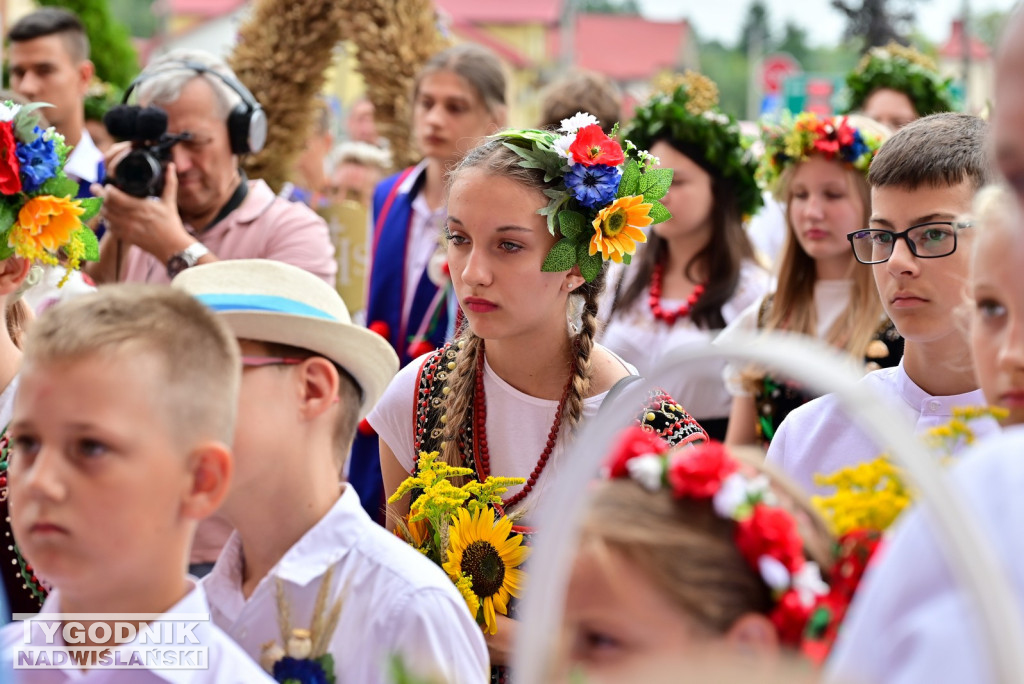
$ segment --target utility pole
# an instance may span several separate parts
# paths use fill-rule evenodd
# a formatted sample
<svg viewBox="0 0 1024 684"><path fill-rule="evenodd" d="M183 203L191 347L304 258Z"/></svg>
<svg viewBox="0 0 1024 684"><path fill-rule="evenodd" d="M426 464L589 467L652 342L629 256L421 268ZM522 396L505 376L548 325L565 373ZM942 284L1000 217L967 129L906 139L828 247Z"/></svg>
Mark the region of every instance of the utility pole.
<svg viewBox="0 0 1024 684"><path fill-rule="evenodd" d="M574 46L576 15L576 0L563 0L560 31L560 55L559 64L561 72L565 73L572 69L575 62Z"/></svg>
<svg viewBox="0 0 1024 684"><path fill-rule="evenodd" d="M762 74L764 47L763 27L755 27L751 33L747 51L748 71L747 104L747 119L754 122L759 118L761 106L762 92L761 78Z"/></svg>

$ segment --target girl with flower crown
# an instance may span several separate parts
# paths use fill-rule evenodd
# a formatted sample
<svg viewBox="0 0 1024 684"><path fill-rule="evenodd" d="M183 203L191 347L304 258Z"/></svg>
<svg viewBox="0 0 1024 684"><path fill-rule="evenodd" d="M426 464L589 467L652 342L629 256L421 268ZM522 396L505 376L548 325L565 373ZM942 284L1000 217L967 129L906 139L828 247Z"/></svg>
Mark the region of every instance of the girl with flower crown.
<svg viewBox="0 0 1024 684"><path fill-rule="evenodd" d="M580 422L594 415L612 386L636 371L595 341L597 304L604 278L606 258L628 264L645 227L668 216L658 201L668 188L671 171L647 168L647 159L621 146L602 132L594 117L581 114L563 122L561 133L535 130L505 130L469 153L450 176L446 230L448 260L454 288L467 322L453 344L415 360L400 371L368 419L379 435L385 490L393 493L415 467L420 453L437 451L447 463L473 468L481 482L489 475L525 478L524 484L510 488L501 508L519 519L541 499ZM646 425L672 441L691 442L706 437L700 427L670 398L659 394L641 414ZM508 620L500 617L497 636L491 640L493 663L503 663L513 631ZM410 500L406 495L389 512L401 517L408 511ZM474 575L474 585L488 578Z"/></svg>
<svg viewBox="0 0 1024 684"><path fill-rule="evenodd" d="M22 105L3 100L0 104L0 295L5 303L0 309L0 364L0 512L5 537L0 548L0 568L10 609L14 612L38 612L47 591L20 552L11 532L7 509L7 481L8 447L6 427L11 418L21 356L20 341L24 326L31 317L31 311L21 298L23 293L41 278L44 265L55 267L65 263L65 280L83 261L98 259L98 246L94 233L83 224L98 212L100 201L96 199L75 200L79 185L64 174L63 167L70 149L54 128L40 129L34 110L41 105Z"/></svg>
<svg viewBox="0 0 1024 684"><path fill-rule="evenodd" d="M445 217L444 194L445 174L484 137L505 125L506 80L501 63L492 52L474 44L462 44L445 50L432 57L417 74L412 95L413 131L417 146L424 156L421 162L382 181L374 192L371 220L373 234L366 317L368 327L389 340L403 364L442 345L450 336L457 314L444 264L444 248L441 239ZM385 495L381 489L377 437L364 421L354 444L348 476L369 515L381 523Z"/></svg>
<svg viewBox="0 0 1024 684"><path fill-rule="evenodd" d="M902 341L891 322L885 317L871 273L857 265L846 235L867 225L870 212L870 191L866 181L867 166L889 131L869 119L854 116L819 119L812 113L804 113L788 124L764 130L765 151L759 171L764 182L786 206L787 238L778 268L776 290L747 309L720 334L726 340L740 331L779 330L812 336L838 348L874 369L896 365L902 355ZM728 365L724 375L733 400L726 440L728 444L768 444L785 415L814 396L799 386L757 369L744 369Z"/></svg>
<svg viewBox="0 0 1024 684"><path fill-rule="evenodd" d="M641 374L650 375L664 352L687 343L708 340L767 291L769 275L754 261L752 248L743 227L743 217L753 214L762 203L755 177L757 162L744 149L736 122L717 108L717 86L707 78L689 71L671 94L658 94L638 110L624 137L659 158L662 166L673 170L672 185L664 201L673 218L653 227L633 267L612 267L601 313L606 325L599 339L602 344L637 366ZM705 365L677 381L663 383L668 391L692 413L713 439L724 439L732 400L720 377L725 363Z"/></svg>
<svg viewBox="0 0 1024 684"><path fill-rule="evenodd" d="M775 662L780 652L794 655L803 650L820 661L829 645L805 640L807 628L828 624L831 611L818 614L820 605L845 605L845 599L825 583L831 564L831 537L800 491L762 465L756 456L748 459L714 442L691 449L672 449L646 431L632 428L623 432L609 454L600 484L592 491L567 589L558 662L560 674L574 674L589 682L645 681L652 661L681 681L729 681L720 668L742 662L744 677L735 681L763 680L765 667Z"/></svg>

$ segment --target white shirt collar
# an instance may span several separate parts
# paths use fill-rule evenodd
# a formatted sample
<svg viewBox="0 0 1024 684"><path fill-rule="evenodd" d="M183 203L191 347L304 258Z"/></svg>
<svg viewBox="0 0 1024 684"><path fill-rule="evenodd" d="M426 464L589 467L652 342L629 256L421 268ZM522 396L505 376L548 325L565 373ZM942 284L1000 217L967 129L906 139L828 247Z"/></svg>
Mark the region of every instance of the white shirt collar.
<svg viewBox="0 0 1024 684"><path fill-rule="evenodd" d="M66 161L64 169L69 176L92 183L98 181L99 164L103 161L103 155L96 146L87 129L83 127L81 137L78 144L73 148Z"/></svg>
<svg viewBox="0 0 1024 684"><path fill-rule="evenodd" d="M923 415L946 416L953 416L953 408L962 408L970 406L983 406L987 404L983 394L979 388L966 393L947 396L934 396L929 394L915 383L905 371L904 360L900 359L895 378L895 387L900 397L913 409Z"/></svg>
<svg viewBox="0 0 1024 684"><path fill-rule="evenodd" d="M342 484L340 497L324 517L301 537L259 583L264 583L275 576L299 586L304 586L322 576L357 544L370 520L362 508L357 493L349 484ZM236 530L230 537L213 569L204 581L215 596L228 596L235 592L240 593L242 582L242 553L241 538Z"/></svg>

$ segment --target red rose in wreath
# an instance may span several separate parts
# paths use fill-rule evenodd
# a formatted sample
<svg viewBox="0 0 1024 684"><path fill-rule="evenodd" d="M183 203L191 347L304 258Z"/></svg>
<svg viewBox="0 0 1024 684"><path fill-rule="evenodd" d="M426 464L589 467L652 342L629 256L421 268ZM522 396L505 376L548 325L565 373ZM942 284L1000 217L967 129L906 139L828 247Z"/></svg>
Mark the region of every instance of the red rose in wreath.
<svg viewBox="0 0 1024 684"><path fill-rule="evenodd" d="M750 517L737 523L736 539L737 547L754 569L759 568L759 561L762 556L769 556L780 562L791 574L797 572L804 562L803 544L793 517L787 512L780 508L756 504Z"/></svg>
<svg viewBox="0 0 1024 684"><path fill-rule="evenodd" d="M687 497L701 499L709 498L715 495L721 487L723 480L735 471L737 466L720 442L710 442L693 450L680 452L673 458L669 466L667 478L675 496L679 498Z"/></svg>

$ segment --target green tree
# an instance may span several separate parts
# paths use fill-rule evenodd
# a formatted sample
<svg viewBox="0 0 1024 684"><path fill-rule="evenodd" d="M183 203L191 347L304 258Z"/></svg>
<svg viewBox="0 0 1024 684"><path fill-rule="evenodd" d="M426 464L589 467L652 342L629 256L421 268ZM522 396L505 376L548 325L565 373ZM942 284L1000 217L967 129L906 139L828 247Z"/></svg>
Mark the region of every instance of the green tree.
<svg viewBox="0 0 1024 684"><path fill-rule="evenodd" d="M729 48L716 41L712 41L700 45L700 70L717 84L719 89L719 103L722 110L739 118L744 118L746 114L748 67L747 54L736 48Z"/></svg>
<svg viewBox="0 0 1024 684"><path fill-rule="evenodd" d="M1009 12L997 10L993 10L986 13L971 18L969 29L972 32L982 41L991 48L995 48L1000 38L1002 31L1009 19Z"/></svg>
<svg viewBox="0 0 1024 684"><path fill-rule="evenodd" d="M767 7L764 0L753 0L749 6L742 27L737 48L744 54L748 54L752 44L756 42L762 52L767 51L771 40L770 20Z"/></svg>
<svg viewBox="0 0 1024 684"><path fill-rule="evenodd" d="M132 45L127 29L112 15L107 0L39 0L39 5L62 7L77 14L82 21L91 44L91 58L96 67L96 74L100 79L125 88L139 71L137 55Z"/></svg>
<svg viewBox="0 0 1024 684"><path fill-rule="evenodd" d="M114 16L124 23L133 38L150 38L158 31L160 21L154 12L152 0L110 0L110 8Z"/></svg>
<svg viewBox="0 0 1024 684"><path fill-rule="evenodd" d="M883 46L893 41L905 43L906 29L913 21L914 13L911 4L917 0L902 0L903 9L896 8L897 0L860 0L859 4L855 4L849 0L832 0L832 6L846 16L847 22L844 37L848 39L860 38L863 42L861 51L865 52L873 47Z"/></svg>
<svg viewBox="0 0 1024 684"><path fill-rule="evenodd" d="M783 37L775 47L779 51L786 52L796 59L802 66L806 67L808 57L810 53L810 49L807 44L807 31L803 28L791 21L787 21L785 25Z"/></svg>

